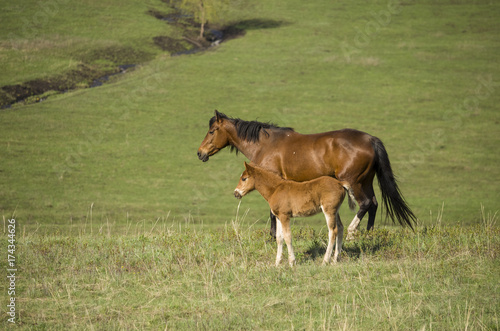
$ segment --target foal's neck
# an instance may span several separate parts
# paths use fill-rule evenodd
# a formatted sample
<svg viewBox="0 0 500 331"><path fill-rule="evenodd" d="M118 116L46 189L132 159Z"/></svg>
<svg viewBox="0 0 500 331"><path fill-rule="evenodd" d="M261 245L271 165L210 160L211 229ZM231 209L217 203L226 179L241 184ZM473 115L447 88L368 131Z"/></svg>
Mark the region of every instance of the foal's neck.
<svg viewBox="0 0 500 331"><path fill-rule="evenodd" d="M255 179L255 189L268 201L275 191L279 184L283 183L285 180L278 175L272 172L265 170L261 168L254 168L253 175Z"/></svg>

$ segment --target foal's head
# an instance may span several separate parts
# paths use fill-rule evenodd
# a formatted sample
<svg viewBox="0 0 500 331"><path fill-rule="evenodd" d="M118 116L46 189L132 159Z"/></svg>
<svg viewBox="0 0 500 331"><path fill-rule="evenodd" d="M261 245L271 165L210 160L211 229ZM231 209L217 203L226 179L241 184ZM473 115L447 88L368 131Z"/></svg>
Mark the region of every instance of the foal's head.
<svg viewBox="0 0 500 331"><path fill-rule="evenodd" d="M229 140L226 132L223 127L223 122L228 118L216 110L215 115L210 121L210 126L209 130L201 144L197 152L198 158L204 162L208 161L210 156L215 154L229 144Z"/></svg>
<svg viewBox="0 0 500 331"><path fill-rule="evenodd" d="M241 199L241 198L255 189L255 179L252 175L252 170L254 169L245 162L245 170L242 174L241 176L238 184L234 191L234 196L239 199Z"/></svg>

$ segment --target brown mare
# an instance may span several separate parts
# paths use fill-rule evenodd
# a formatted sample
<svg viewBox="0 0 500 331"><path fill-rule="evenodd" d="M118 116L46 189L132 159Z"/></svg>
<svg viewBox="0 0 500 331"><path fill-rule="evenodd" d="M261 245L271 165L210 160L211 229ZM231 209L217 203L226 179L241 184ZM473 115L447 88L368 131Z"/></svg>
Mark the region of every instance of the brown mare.
<svg viewBox="0 0 500 331"><path fill-rule="evenodd" d="M354 210L355 204L352 190L347 182L341 182L332 177L324 176L309 181L299 182L284 179L277 174L255 165L248 165L245 161L245 169L234 192L235 197L239 199L256 189L270 205L271 213L277 217L277 248L276 267L280 264L283 248L283 238L287 244L289 263L292 267L295 263L295 256L293 251L290 224L290 217L300 217L311 216L323 211L329 231L329 241L322 265L329 263L333 248L333 242L335 242L334 262L339 261L343 236L343 226L339 216L338 211L344 199L345 194L347 190L350 209Z"/></svg>
<svg viewBox="0 0 500 331"><path fill-rule="evenodd" d="M232 150L243 153L249 160L266 169L280 174L283 178L301 182L324 176L330 176L349 183L360 208L348 228L348 238L352 238L365 214L369 214L367 229L373 228L378 205L373 188L373 178L377 176L382 195L382 199L388 216L395 222L397 220L401 226L407 225L412 228L417 219L408 206L399 189L392 171L388 155L381 140L364 132L348 129L306 135L295 132L292 128L280 127L271 124L231 118L215 110L215 116L210 119L209 130L197 152L199 159L205 162L213 155L229 145ZM276 230L276 218L271 214L271 234L275 236Z"/></svg>

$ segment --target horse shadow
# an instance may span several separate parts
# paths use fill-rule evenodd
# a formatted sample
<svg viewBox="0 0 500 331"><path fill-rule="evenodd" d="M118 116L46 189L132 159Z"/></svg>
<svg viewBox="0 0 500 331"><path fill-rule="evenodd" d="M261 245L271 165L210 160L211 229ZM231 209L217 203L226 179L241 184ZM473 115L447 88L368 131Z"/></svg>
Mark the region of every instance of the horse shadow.
<svg viewBox="0 0 500 331"><path fill-rule="evenodd" d="M378 238L368 235L369 236L362 234L352 241L346 241L344 237L342 248L341 258L345 258L349 260L356 260L360 259L362 255L375 255L377 252L382 251L393 246L393 240L383 236ZM304 259L307 261L315 261L318 257L322 258L326 252L327 242L326 237L325 240L314 238L304 253Z"/></svg>

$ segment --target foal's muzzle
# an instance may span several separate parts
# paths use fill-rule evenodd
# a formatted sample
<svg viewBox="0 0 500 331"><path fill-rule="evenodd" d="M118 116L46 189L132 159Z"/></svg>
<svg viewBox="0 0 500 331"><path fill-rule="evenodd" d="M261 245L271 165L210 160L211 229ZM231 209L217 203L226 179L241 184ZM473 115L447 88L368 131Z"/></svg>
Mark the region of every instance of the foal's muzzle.
<svg viewBox="0 0 500 331"><path fill-rule="evenodd" d="M241 199L242 198L242 194L236 190L234 191L234 195L237 199Z"/></svg>

